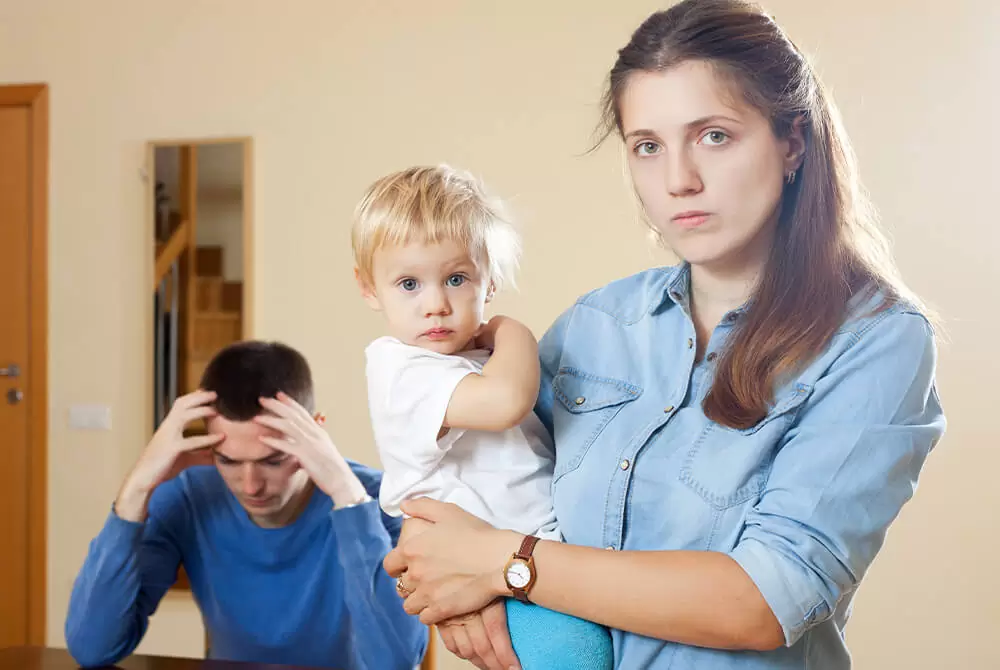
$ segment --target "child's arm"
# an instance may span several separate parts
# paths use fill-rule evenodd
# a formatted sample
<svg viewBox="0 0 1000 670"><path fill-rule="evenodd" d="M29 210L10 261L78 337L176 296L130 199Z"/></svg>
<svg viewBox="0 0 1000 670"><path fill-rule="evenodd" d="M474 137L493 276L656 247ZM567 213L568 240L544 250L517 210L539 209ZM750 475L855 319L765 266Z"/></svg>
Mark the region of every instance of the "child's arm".
<svg viewBox="0 0 1000 670"><path fill-rule="evenodd" d="M492 431L502 431L517 425L532 411L538 395L540 375L537 342L531 331L524 325L509 317L497 316L490 320L480 337L485 340L493 340L493 353L480 374L470 374L463 378L451 396L445 416L444 427Z"/></svg>

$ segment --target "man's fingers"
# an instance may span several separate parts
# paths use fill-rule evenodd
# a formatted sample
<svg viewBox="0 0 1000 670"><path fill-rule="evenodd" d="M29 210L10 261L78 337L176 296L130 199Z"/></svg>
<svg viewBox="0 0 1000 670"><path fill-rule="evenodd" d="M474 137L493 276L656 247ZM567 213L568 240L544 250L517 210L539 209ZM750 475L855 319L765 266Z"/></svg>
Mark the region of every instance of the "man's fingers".
<svg viewBox="0 0 1000 670"><path fill-rule="evenodd" d="M273 449L292 456L295 456L294 449L294 442L270 436L259 436L259 441L265 445Z"/></svg>
<svg viewBox="0 0 1000 670"><path fill-rule="evenodd" d="M309 424L315 423L315 417L299 403L295 399L283 392L277 393L277 400L286 406L294 413L299 420Z"/></svg>
<svg viewBox="0 0 1000 670"><path fill-rule="evenodd" d="M200 419L213 417L218 414L217 410L212 406L208 405L200 405L185 410L182 415L183 420L185 424Z"/></svg>
<svg viewBox="0 0 1000 670"><path fill-rule="evenodd" d="M173 406L176 408L181 408L186 409L199 406L215 400L218 395L213 391L197 390L193 392L180 397L176 399Z"/></svg>
<svg viewBox="0 0 1000 670"><path fill-rule="evenodd" d="M291 421L285 418L277 416L265 414L261 414L253 418L253 422L270 428L288 437L292 437L300 433L293 425Z"/></svg>
<svg viewBox="0 0 1000 670"><path fill-rule="evenodd" d="M212 433L205 435L200 435L186 438L181 441L181 446L183 451L193 451L213 446L222 442L225 438L225 434L221 433Z"/></svg>
<svg viewBox="0 0 1000 670"><path fill-rule="evenodd" d="M292 407L282 402L275 398L261 397L259 400L260 405L275 415L288 419L292 419L295 417L295 413Z"/></svg>

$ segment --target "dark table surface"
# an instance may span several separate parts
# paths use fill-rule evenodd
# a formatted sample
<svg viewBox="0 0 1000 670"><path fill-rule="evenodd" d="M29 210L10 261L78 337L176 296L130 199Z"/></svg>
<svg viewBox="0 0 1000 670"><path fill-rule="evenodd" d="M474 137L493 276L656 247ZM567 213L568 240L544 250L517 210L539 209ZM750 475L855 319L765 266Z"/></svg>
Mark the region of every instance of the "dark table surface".
<svg viewBox="0 0 1000 670"><path fill-rule="evenodd" d="M111 667L126 670L302 670L302 666L272 665L161 657L132 656ZM65 650L33 647L0 648L0 670L76 670L80 667Z"/></svg>

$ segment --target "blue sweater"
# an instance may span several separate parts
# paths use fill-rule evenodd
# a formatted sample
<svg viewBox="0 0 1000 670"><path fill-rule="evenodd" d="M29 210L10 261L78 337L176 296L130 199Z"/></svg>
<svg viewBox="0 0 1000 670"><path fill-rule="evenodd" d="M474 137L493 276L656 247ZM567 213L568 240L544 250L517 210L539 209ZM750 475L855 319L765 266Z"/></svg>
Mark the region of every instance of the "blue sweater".
<svg viewBox="0 0 1000 670"><path fill-rule="evenodd" d="M92 544L72 590L65 631L69 651L82 666L111 665L132 653L141 640L161 598L174 583L181 563L187 572L210 639L209 658L359 670L411 669L420 662L427 643L427 628L403 610L392 579L384 571L380 562L398 540L401 521L382 514L377 502L382 473L352 462L351 467L375 501L335 511L331 499L317 488L299 518L289 526L268 530L255 525L227 488L213 465L191 468L156 489L150 499L145 524L124 521L112 512Z"/></svg>

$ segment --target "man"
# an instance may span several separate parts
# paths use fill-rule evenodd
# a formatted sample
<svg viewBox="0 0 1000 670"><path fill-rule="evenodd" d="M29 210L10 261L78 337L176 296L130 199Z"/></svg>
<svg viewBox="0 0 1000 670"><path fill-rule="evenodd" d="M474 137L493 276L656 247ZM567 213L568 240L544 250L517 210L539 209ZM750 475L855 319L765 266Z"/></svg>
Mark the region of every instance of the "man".
<svg viewBox="0 0 1000 670"><path fill-rule="evenodd" d="M175 582L179 565L184 565L210 638L209 658L365 670L411 669L419 663L427 643L427 629L404 611L393 580L382 569L381 560L399 540L400 522L382 514L377 502L381 473L344 459L314 416L312 380L307 362L297 351L278 343L244 342L223 349L206 367L200 390L178 399L123 484L104 527L94 539L71 596L65 631L69 650L79 664L91 667L115 663L136 649L161 598ZM208 435L184 437L185 425L204 418Z"/></svg>

